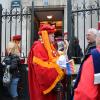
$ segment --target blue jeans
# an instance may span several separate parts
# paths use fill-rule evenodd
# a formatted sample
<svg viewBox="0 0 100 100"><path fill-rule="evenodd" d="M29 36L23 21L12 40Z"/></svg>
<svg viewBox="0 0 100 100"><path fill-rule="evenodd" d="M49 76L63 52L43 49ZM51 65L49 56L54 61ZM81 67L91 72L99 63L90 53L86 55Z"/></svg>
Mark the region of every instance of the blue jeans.
<svg viewBox="0 0 100 100"><path fill-rule="evenodd" d="M17 89L19 78L13 78L9 88L10 93L12 97L14 97L18 96Z"/></svg>

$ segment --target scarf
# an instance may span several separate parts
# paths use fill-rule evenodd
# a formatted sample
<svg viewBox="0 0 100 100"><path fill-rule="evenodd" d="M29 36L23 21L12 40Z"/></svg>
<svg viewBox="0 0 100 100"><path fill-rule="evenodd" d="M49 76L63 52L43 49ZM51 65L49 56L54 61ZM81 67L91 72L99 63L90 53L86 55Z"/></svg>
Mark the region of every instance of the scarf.
<svg viewBox="0 0 100 100"><path fill-rule="evenodd" d="M93 49L91 52L92 58L93 58L94 72L94 84L100 84L100 53L97 49Z"/></svg>

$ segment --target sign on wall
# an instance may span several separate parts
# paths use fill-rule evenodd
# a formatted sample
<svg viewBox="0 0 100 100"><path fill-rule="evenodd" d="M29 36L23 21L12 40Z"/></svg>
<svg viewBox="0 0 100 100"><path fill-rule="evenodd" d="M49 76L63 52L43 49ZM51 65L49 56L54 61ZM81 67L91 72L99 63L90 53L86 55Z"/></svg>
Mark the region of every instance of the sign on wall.
<svg viewBox="0 0 100 100"><path fill-rule="evenodd" d="M21 6L21 0L12 0L11 5L12 8L19 7Z"/></svg>

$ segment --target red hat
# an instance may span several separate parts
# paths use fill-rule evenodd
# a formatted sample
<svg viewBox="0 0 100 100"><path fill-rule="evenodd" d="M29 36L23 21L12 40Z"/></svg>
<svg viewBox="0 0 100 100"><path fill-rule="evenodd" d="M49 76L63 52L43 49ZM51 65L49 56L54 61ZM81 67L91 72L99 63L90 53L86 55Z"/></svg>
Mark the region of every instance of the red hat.
<svg viewBox="0 0 100 100"><path fill-rule="evenodd" d="M21 35L16 35L11 38L14 40L18 40L19 42L22 38Z"/></svg>
<svg viewBox="0 0 100 100"><path fill-rule="evenodd" d="M48 31L49 34L55 33L56 31L56 30L54 25L45 24L41 24L39 30L38 34L41 35L41 31L45 30Z"/></svg>

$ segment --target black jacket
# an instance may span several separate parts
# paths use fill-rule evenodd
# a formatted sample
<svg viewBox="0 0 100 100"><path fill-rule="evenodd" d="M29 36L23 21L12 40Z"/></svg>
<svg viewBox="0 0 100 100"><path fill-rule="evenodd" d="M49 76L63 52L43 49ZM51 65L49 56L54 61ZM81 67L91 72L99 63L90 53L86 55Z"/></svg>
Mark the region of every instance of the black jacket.
<svg viewBox="0 0 100 100"><path fill-rule="evenodd" d="M20 70L19 69L21 68L18 68L22 65L20 63L20 59L17 55L11 54L7 56L6 56L3 61L4 64L5 62L5 67L7 67L7 65L10 65L10 73L11 73L13 78L16 78L20 76Z"/></svg>
<svg viewBox="0 0 100 100"><path fill-rule="evenodd" d="M3 66L1 62L0 64L0 80L2 80L3 74Z"/></svg>
<svg viewBox="0 0 100 100"><path fill-rule="evenodd" d="M85 51L85 55L86 55L90 54L91 50L95 48L96 48L96 42L94 42L89 44L88 43L86 50Z"/></svg>

